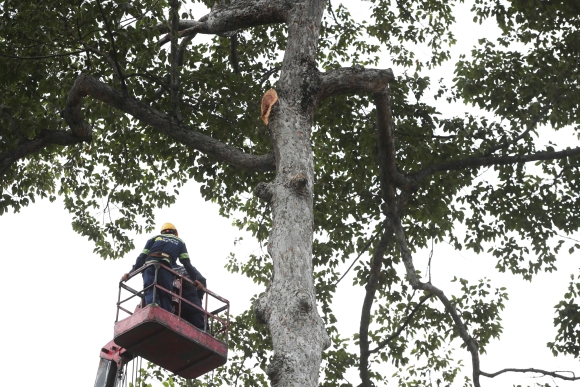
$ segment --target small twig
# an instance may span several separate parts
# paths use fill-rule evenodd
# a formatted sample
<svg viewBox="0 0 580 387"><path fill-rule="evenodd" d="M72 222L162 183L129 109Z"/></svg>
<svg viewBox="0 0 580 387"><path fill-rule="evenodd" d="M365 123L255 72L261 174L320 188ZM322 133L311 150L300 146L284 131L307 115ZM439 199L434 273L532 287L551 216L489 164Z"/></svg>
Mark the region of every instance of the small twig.
<svg viewBox="0 0 580 387"><path fill-rule="evenodd" d="M328 5L329 8L332 16L335 22L340 28L344 30L344 28L342 24L338 21L334 12L331 1L329 0Z"/></svg>
<svg viewBox="0 0 580 387"><path fill-rule="evenodd" d="M76 51L65 53L61 53L48 55L38 56L19 56L0 53L0 57L12 58L14 59L29 60L48 59L57 57L70 56L82 54L85 50L79 50L81 51Z"/></svg>
<svg viewBox="0 0 580 387"><path fill-rule="evenodd" d="M393 340L399 336L403 331L410 323L412 319L417 312L426 301L434 296L432 293L421 299L412 311L405 319L403 323L397 330L384 340L380 343L378 345L375 349L369 351L370 354L377 353L386 346Z"/></svg>
<svg viewBox="0 0 580 387"><path fill-rule="evenodd" d="M567 239L573 241L577 243L580 243L580 241L570 237L562 235L556 233L555 235L557 235L559 237Z"/></svg>
<svg viewBox="0 0 580 387"><path fill-rule="evenodd" d="M373 242L377 235L382 231L384 227L384 223L382 223L380 228L379 229L370 239L361 251L357 257L345 272L345 273L331 286L336 287L338 284L347 274L355 264L358 260L367 250Z"/></svg>
<svg viewBox="0 0 580 387"><path fill-rule="evenodd" d="M262 84L274 73L280 70L281 69L280 65L269 70L260 77L260 83Z"/></svg>
<svg viewBox="0 0 580 387"><path fill-rule="evenodd" d="M499 150L504 149L508 147L517 143L521 139L525 137L530 131L534 129L539 122L545 115L549 111L553 104L549 104L544 106L533 121L527 125L526 129L519 135L511 140L491 147L484 155L490 155L495 152Z"/></svg>
<svg viewBox="0 0 580 387"><path fill-rule="evenodd" d="M117 33L128 25L133 24L137 21L140 20L146 16L159 2L159 0L156 0L152 5L152 6L140 15L135 17L131 17L127 19L119 21L120 28L119 28L114 32Z"/></svg>

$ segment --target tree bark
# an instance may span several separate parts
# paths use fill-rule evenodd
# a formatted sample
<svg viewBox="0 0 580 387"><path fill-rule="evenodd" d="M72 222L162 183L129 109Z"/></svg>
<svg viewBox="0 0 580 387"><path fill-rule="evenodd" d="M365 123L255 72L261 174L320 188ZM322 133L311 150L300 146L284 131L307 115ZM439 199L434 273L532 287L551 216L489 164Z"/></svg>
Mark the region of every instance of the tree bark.
<svg viewBox="0 0 580 387"><path fill-rule="evenodd" d="M267 324L272 337L274 353L273 358L267 370L272 386L317 386L323 350L331 344L321 318L317 312L313 278L312 255L313 225L313 190L314 168L311 129L320 76L315 60L321 20L325 2L318 0L308 0L294 5L288 16L288 44L283 61L280 81L276 87L279 98L270 115L269 128L273 143L276 162L276 179L268 185L269 194L260 196L270 198L273 220L268 248L273 262L273 277L267 291L255 302L254 309L257 318Z"/></svg>

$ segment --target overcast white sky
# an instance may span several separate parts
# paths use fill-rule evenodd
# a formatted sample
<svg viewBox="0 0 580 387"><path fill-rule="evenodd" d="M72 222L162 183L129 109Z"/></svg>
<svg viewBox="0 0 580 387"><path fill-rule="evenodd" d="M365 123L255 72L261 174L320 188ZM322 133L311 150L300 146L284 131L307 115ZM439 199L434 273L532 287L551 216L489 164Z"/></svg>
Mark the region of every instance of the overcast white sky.
<svg viewBox="0 0 580 387"><path fill-rule="evenodd" d="M119 277L130 268L147 239L146 235L136 236L136 251L120 261L104 261L92 253L93 245L70 229L71 216L63 210L62 202L39 201L17 214L6 214L0 217L0 228L6 241L3 245L3 257L8 266L0 286L0 292L5 295L2 325L0 365L3 372L2 384L8 386L57 385L64 387L93 387L98 364L100 348L112 338ZM509 367L580 371L579 363L571 358L553 358L545 345L556 334L552 323L554 312L553 307L562 297L568 285L570 274L576 274L580 265L577 255L571 256L563 249L556 273L536 276L531 284L495 271L495 260L488 256L454 251L445 246L435 246L433 260L433 282L449 293L455 289L449 280L454 276L476 279L486 276L492 278L494 287L507 286L511 297L503 316L505 330L501 340L493 342L481 359L482 370L490 372ZM230 252L235 252L241 259L256 251L257 245L246 235L244 241L235 247L233 241L242 234L230 225L230 220L219 217L217 205L203 202L197 184L189 183L182 191L177 203L169 209L157 210L157 223L174 222L186 243L194 264L206 277L211 290L230 300L233 314L246 310L250 297L261 290L245 277L230 275L223 267ZM362 295L352 291L349 275L339 285L337 301L350 307L336 311L345 333L357 331ZM533 385L534 381L551 382L550 378L532 379L531 375L519 375L483 380L484 386ZM464 44L457 47L456 52L467 52L479 35L487 33L485 29L465 25L457 27L458 36L469 38ZM429 252L421 252L415 255L417 267L424 270ZM556 381L555 386L572 386L580 383ZM348 375L349 382L359 384L354 371ZM577 143L576 139L566 136L564 143ZM553 137L552 130L544 129L541 134ZM466 355L465 364L471 364Z"/></svg>

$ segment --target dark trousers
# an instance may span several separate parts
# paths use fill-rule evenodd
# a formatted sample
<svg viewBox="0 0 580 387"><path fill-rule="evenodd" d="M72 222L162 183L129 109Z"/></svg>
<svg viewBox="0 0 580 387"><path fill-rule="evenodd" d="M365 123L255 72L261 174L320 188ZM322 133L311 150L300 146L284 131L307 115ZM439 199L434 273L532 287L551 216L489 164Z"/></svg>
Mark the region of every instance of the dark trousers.
<svg viewBox="0 0 580 387"><path fill-rule="evenodd" d="M163 269L163 265L162 264L158 271L157 278L157 284L162 287L169 290L173 289L173 274L168 271ZM164 309L172 313L173 309L171 301L171 295L168 293L159 289L156 289L156 298L155 302L159 304ZM144 288L153 284L155 277L155 267L152 265L145 269L143 273ZM145 299L146 305L153 303L153 287L145 291Z"/></svg>
<svg viewBox="0 0 580 387"><path fill-rule="evenodd" d="M204 313L200 310L184 302L181 302L181 317L196 327L203 330L204 328ZM196 292L182 294L183 298L202 308L202 304Z"/></svg>

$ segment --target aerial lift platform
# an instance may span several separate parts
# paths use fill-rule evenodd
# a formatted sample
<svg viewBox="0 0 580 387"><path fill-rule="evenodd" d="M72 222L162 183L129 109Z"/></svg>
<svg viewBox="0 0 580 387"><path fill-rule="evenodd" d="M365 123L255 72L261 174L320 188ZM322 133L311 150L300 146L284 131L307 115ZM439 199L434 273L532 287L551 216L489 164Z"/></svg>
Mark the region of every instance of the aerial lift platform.
<svg viewBox="0 0 580 387"><path fill-rule="evenodd" d="M117 315L114 328L114 338L101 349L99 366L94 387L121 387L124 376L123 367L135 357L141 357L181 377L188 379L196 378L228 362L227 361L229 324L229 302L206 288L205 307L200 308L182 297L182 283L190 279L171 269L158 263L150 263L130 274L129 279L139 274L151 265L155 266L155 280L152 285L154 301L157 292L161 290L171 293L175 306L175 314L167 311L155 304L144 306L144 293L147 288L139 292L120 281L117 305ZM204 329L199 329L180 317L182 301L204 312ZM156 283L158 270L168 270L175 276L174 289L165 289ZM208 312L208 301L210 297L223 305L212 312ZM133 313L126 308L126 303L131 300L140 300ZM119 315L123 312L129 316L119 320ZM225 318L221 318L216 315L226 312ZM122 294L131 294L122 300Z"/></svg>

